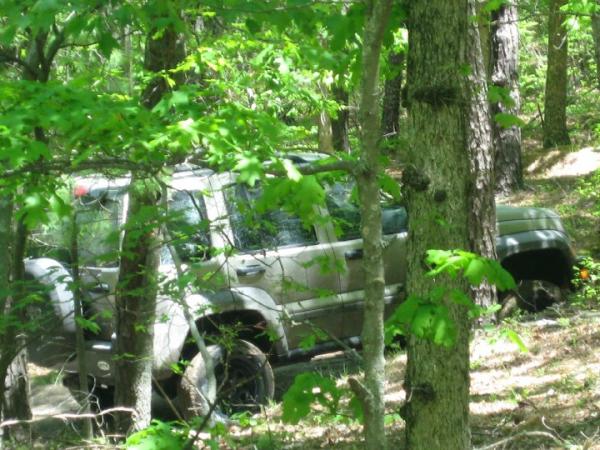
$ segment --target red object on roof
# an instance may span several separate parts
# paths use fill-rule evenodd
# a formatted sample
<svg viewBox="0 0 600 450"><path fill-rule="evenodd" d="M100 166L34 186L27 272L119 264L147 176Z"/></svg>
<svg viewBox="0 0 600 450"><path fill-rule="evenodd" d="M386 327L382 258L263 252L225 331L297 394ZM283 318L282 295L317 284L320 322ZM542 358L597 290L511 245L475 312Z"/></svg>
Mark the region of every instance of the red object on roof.
<svg viewBox="0 0 600 450"><path fill-rule="evenodd" d="M75 197L81 197L86 195L89 191L87 187L82 185L76 185L74 188L74 192L73 192Z"/></svg>

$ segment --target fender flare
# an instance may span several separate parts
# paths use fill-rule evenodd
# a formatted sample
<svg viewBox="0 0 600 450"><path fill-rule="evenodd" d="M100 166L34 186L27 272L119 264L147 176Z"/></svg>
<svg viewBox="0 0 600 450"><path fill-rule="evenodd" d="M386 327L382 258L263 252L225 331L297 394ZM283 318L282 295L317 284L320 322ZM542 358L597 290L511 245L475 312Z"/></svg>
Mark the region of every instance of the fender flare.
<svg viewBox="0 0 600 450"><path fill-rule="evenodd" d="M274 301L269 294L260 289L251 287L237 287L229 290L224 290L213 293L199 294L192 294L186 297L185 301L195 321L211 315L233 311L252 311L258 313L264 318L268 328L276 337L274 347L277 356L288 355L288 345L282 321L283 308ZM182 306L171 300L170 317L168 321L163 323L157 323L154 329L154 371L158 379L166 378L172 374L171 365L179 361L186 339L189 334L189 327L184 315Z"/></svg>
<svg viewBox="0 0 600 450"><path fill-rule="evenodd" d="M69 286L72 281L72 277L62 264L55 260L48 258L37 258L24 260L25 269L25 273L44 286L48 288L48 294L55 314L60 321L62 326L61 331L68 334L74 334L75 330L74 309L73 296Z"/></svg>

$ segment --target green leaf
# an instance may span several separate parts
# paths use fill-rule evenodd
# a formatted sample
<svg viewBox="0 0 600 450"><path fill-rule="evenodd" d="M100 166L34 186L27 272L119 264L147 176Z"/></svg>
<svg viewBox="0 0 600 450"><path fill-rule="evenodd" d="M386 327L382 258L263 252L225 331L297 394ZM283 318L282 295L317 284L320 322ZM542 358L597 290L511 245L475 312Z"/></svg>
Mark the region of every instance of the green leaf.
<svg viewBox="0 0 600 450"><path fill-rule="evenodd" d="M448 309L441 304L436 310L432 326L432 339L435 344L444 346L448 348L453 346L456 341L456 337L457 333L455 324L450 318L448 314Z"/></svg>
<svg viewBox="0 0 600 450"><path fill-rule="evenodd" d="M515 102L510 93L510 89L503 87L495 85L489 85L488 90L488 100L492 103L501 103L507 107L511 107L515 106Z"/></svg>
<svg viewBox="0 0 600 450"><path fill-rule="evenodd" d="M255 156L248 156L240 155L238 162L234 168L235 171L239 171L238 181L247 183L250 186L254 186L258 180L260 180L264 173L262 162Z"/></svg>
<svg viewBox="0 0 600 450"><path fill-rule="evenodd" d="M109 58L111 54L114 49L119 48L119 42L108 32L103 32L99 37L98 44L98 48L100 52L104 57Z"/></svg>
<svg viewBox="0 0 600 450"><path fill-rule="evenodd" d="M246 27L250 33L254 34L258 34L261 30L261 24L255 20L248 18L245 22Z"/></svg>
<svg viewBox="0 0 600 450"><path fill-rule="evenodd" d="M392 196L395 201L400 201L402 196L399 183L395 179L389 175L384 173L385 174L380 175L379 179L379 183L382 190Z"/></svg>
<svg viewBox="0 0 600 450"><path fill-rule="evenodd" d="M503 5L507 4L509 0L488 0L483 7L482 10L489 13L492 12L496 11L502 7Z"/></svg>
<svg viewBox="0 0 600 450"><path fill-rule="evenodd" d="M480 285L483 279L486 275L486 270L487 266L483 260L478 258L475 258L469 262L463 274L467 279L472 286L476 286Z"/></svg>
<svg viewBox="0 0 600 450"><path fill-rule="evenodd" d="M76 322L79 327L84 330L88 330L94 334L98 334L101 330L99 325L95 322L91 320L89 320L83 317L76 317Z"/></svg>
<svg viewBox="0 0 600 450"><path fill-rule="evenodd" d="M521 352L528 352L528 349L524 343L519 335L514 330L506 328L503 332L503 335L509 339L511 341L516 344Z"/></svg>
<svg viewBox="0 0 600 450"><path fill-rule="evenodd" d="M297 375L292 385L283 396L283 407L282 420L287 423L296 424L310 413L312 403L317 402L328 408L331 413L334 413L337 408L342 392L331 378L324 377L316 373L310 372Z"/></svg>
<svg viewBox="0 0 600 450"><path fill-rule="evenodd" d="M283 159L282 162L288 178L293 181L299 181L302 177L302 175L298 170L292 161L288 159Z"/></svg>
<svg viewBox="0 0 600 450"><path fill-rule="evenodd" d="M514 126L521 127L525 125L525 122L517 116L512 114L504 113L498 113L494 116L494 120L503 128L509 128Z"/></svg>

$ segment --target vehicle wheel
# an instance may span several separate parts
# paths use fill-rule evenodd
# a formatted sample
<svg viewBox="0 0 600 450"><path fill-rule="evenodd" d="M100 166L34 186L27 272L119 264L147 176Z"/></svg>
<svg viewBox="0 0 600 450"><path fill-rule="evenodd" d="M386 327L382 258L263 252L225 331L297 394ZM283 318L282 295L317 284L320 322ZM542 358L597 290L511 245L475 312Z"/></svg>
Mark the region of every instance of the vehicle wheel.
<svg viewBox="0 0 600 450"><path fill-rule="evenodd" d="M551 282L543 280L523 280L519 282L517 289L518 297L518 304L520 308L533 312L541 310L561 300L561 290L559 286Z"/></svg>
<svg viewBox="0 0 600 450"><path fill-rule="evenodd" d="M560 287L551 282L543 280L520 280L515 290L504 296L502 300L503 305L499 314L500 318L506 317L518 308L526 311L533 312L539 311L561 300L562 296Z"/></svg>
<svg viewBox="0 0 600 450"><path fill-rule="evenodd" d="M217 400L217 413L229 415L236 412L256 410L259 405L264 404L274 395L274 376L271 366L263 352L256 346L246 341L238 340L231 351L227 352L222 346L213 345L207 348L213 358L218 392L216 396L209 396L205 362L200 353L195 356L185 370L178 387L178 398L184 419L190 419L196 416L207 416L210 412L211 404Z"/></svg>
<svg viewBox="0 0 600 450"><path fill-rule="evenodd" d="M114 387L106 387L94 386L90 382L90 391L84 393L79 388L79 380L77 374L68 374L63 379L63 385L67 388L74 399L81 405L89 403L93 411L99 411L110 408L114 406Z"/></svg>

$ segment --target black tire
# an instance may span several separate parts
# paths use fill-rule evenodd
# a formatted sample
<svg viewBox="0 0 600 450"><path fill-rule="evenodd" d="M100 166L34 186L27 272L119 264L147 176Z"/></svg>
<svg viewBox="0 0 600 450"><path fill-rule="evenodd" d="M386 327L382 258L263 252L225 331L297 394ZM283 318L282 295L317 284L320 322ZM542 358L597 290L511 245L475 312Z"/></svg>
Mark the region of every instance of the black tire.
<svg viewBox="0 0 600 450"><path fill-rule="evenodd" d="M91 380L90 383L88 392L82 392L79 388L79 380L77 374L68 374L63 379L63 384L69 391L72 396L80 405L89 404L93 412L97 412L114 407L114 387L105 387L95 386Z"/></svg>
<svg viewBox="0 0 600 450"><path fill-rule="evenodd" d="M222 346L215 345L209 346L208 350L212 357L215 365L215 374L217 385L217 396L209 396L205 362L200 353L196 354L187 367L178 386L178 399L183 417L188 420L198 416L206 417L209 413L213 402L217 401L216 413L228 415L238 412L255 410L274 396L275 385L273 371L265 355L258 347L244 340L238 340L231 351L227 352Z"/></svg>
<svg viewBox="0 0 600 450"><path fill-rule="evenodd" d="M519 309L530 312L536 312L548 307L562 299L562 293L560 287L551 282L543 280L522 280L517 283L517 288L513 291L504 296L501 300L503 305L500 314L500 318L504 318L511 314L514 310Z"/></svg>
<svg viewBox="0 0 600 450"><path fill-rule="evenodd" d="M560 287L551 282L543 280L521 280L518 284L517 290L518 298L518 304L520 308L532 312L539 311L561 300L562 296Z"/></svg>

